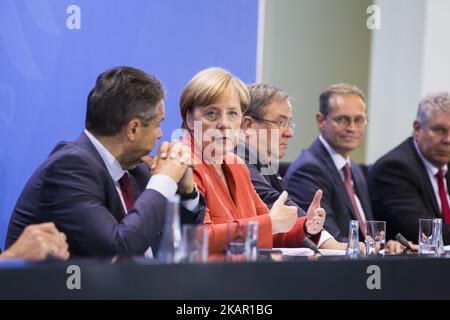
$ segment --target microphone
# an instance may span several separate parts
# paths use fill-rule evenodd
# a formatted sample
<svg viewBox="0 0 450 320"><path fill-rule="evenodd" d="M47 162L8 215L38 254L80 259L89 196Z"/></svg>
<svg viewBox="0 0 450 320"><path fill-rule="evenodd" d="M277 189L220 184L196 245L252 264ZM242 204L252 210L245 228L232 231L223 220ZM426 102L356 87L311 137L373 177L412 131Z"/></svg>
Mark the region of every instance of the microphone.
<svg viewBox="0 0 450 320"><path fill-rule="evenodd" d="M413 250L409 244L406 238L399 233L397 233L395 237L395 239L399 242L404 246L406 247L406 251L407 250L413 251Z"/></svg>
<svg viewBox="0 0 450 320"><path fill-rule="evenodd" d="M302 242L305 247L310 249L316 254L323 256L319 250L318 249L317 245L311 240L309 238L305 237Z"/></svg>

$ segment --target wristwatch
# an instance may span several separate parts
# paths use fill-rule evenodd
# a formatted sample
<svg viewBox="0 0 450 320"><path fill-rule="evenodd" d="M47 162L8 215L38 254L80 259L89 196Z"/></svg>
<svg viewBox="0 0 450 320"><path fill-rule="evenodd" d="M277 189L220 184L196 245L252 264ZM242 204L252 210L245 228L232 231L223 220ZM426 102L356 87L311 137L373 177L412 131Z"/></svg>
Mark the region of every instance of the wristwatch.
<svg viewBox="0 0 450 320"><path fill-rule="evenodd" d="M198 188L196 183L194 183L194 190L192 192L183 194L179 194L180 196L180 200L183 201L191 200L195 199L198 195Z"/></svg>

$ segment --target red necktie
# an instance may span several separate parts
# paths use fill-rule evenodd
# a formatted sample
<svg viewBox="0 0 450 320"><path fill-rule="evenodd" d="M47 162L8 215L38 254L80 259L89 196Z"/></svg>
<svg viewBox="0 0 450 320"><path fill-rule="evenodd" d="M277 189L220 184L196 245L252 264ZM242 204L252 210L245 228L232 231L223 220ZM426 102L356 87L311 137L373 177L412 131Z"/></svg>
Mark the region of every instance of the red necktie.
<svg viewBox="0 0 450 320"><path fill-rule="evenodd" d="M359 210L355 200L355 195L352 182L352 178L351 169L349 163L345 163L347 164L344 167L344 174L345 178L344 180L347 193L349 197L355 213L358 221L359 223L360 229L363 235L365 236L365 222L360 211Z"/></svg>
<svg viewBox="0 0 450 320"><path fill-rule="evenodd" d="M444 174L441 168L435 176L437 177L438 183L438 189L439 195L441 202L441 211L444 223L446 224L450 224L450 209L449 205L445 188L444 179Z"/></svg>
<svg viewBox="0 0 450 320"><path fill-rule="evenodd" d="M127 212L131 210L133 208L134 202L134 197L128 173L124 173L124 175L119 179L119 183L120 187L127 211Z"/></svg>

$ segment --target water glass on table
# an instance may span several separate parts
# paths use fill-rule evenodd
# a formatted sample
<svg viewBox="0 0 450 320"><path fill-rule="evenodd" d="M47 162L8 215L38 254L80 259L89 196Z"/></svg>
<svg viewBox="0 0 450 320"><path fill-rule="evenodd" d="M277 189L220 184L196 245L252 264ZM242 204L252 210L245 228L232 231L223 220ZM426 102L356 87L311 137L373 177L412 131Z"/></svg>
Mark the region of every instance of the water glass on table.
<svg viewBox="0 0 450 320"><path fill-rule="evenodd" d="M229 223L227 226L227 237L226 256L228 261L256 261L258 254L258 221L251 221L247 223Z"/></svg>
<svg viewBox="0 0 450 320"><path fill-rule="evenodd" d="M442 234L442 219L419 219L419 237L418 241L419 245L419 254L424 255L438 256L443 251Z"/></svg>
<svg viewBox="0 0 450 320"><path fill-rule="evenodd" d="M195 225L187 224L183 226L182 232L181 252L182 261L192 263L200 263L207 262L208 256L208 231L205 225Z"/></svg>

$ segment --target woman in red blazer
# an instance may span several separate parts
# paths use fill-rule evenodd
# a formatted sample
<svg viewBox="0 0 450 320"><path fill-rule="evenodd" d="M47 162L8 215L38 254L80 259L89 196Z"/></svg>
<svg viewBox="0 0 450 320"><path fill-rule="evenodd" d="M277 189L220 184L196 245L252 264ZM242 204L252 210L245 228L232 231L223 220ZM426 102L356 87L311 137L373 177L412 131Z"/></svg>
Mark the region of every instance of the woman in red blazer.
<svg viewBox="0 0 450 320"><path fill-rule="evenodd" d="M200 192L206 200L207 206L204 223L209 228L209 247L211 253L223 253L226 243L227 224L245 224L251 221L259 221L259 248L286 247L301 247L303 238L307 235L317 242L325 219L325 211L320 207L321 191L317 192L306 217L297 217L297 208L284 205L288 193L282 194L270 211L253 188L248 170L244 162L232 152L238 143L243 112L249 103L249 94L244 83L226 70L218 68L208 68L195 75L185 87L180 99L180 109L183 120L183 127L189 131L186 141L192 148L195 163L194 178Z"/></svg>

